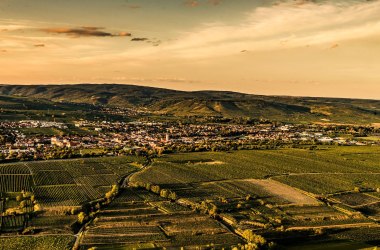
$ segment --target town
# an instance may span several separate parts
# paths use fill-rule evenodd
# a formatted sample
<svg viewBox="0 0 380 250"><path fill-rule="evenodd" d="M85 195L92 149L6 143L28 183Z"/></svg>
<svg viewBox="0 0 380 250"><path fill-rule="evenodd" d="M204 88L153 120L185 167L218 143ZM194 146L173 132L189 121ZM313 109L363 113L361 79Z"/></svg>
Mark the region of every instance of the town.
<svg viewBox="0 0 380 250"><path fill-rule="evenodd" d="M81 120L68 124L52 121L25 120L16 122L0 121L0 161L55 159L112 155L134 154L151 155L174 152L225 151L247 149L272 149L280 147L295 147L300 146L314 148L318 145L332 144L337 145L355 145L359 146L379 144L379 140L373 139L380 133L380 129L366 126L319 124L298 125L269 122L250 124L216 123L193 123L144 121L122 122L98 121Z"/></svg>

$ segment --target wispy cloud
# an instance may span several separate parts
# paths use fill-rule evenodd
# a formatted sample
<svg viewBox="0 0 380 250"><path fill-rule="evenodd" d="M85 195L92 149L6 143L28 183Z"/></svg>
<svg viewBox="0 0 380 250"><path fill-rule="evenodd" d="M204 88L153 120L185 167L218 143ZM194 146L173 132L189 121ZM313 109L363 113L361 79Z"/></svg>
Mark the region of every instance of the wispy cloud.
<svg viewBox="0 0 380 250"><path fill-rule="evenodd" d="M56 34L63 34L74 37L122 37L131 36L131 33L127 32L112 33L110 32L104 31L104 28L100 27L86 27L72 28L62 27L59 27L55 28L44 28L40 30L43 31L47 33Z"/></svg>
<svg viewBox="0 0 380 250"><path fill-rule="evenodd" d="M380 1L365 1L335 2L325 1L299 1L282 1L270 6L257 8L248 13L242 22L236 25L225 23L207 23L192 32L184 32L175 42L166 47L174 52L172 53L182 57L206 57L221 56L238 53L243 50L255 51L302 47L314 45L328 47L349 40L366 38L380 33L380 20L378 16L380 12Z"/></svg>

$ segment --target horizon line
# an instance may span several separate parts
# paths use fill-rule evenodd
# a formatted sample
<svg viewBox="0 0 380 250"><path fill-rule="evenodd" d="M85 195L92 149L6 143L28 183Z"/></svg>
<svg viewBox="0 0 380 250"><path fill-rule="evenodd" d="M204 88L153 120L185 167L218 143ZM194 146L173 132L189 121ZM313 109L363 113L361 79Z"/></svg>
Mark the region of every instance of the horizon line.
<svg viewBox="0 0 380 250"><path fill-rule="evenodd" d="M62 86L85 85L121 85L141 87L174 91L191 93L194 92L226 92L239 94L246 95L265 96L270 97L282 97L305 98L310 98L333 99L350 99L365 100L369 100L380 101L380 99L371 98L355 97L349 97L327 96L321 96L299 95L273 94L240 92L232 90L210 89L189 90L169 88L165 87L158 87L150 85L144 85L133 83L87 83L84 82L80 83L28 83L22 84L0 83L0 86Z"/></svg>

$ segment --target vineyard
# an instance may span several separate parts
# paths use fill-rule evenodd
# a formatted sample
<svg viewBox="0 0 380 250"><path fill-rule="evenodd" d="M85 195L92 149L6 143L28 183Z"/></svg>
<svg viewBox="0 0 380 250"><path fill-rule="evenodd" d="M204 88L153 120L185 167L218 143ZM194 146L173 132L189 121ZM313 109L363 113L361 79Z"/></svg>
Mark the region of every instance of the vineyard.
<svg viewBox="0 0 380 250"><path fill-rule="evenodd" d="M30 197L32 193L14 193L11 195L2 193L0 200L0 234L7 233L20 232L26 228L29 224L29 219L30 215L34 210L34 205Z"/></svg>
<svg viewBox="0 0 380 250"><path fill-rule="evenodd" d="M253 151L237 151L225 153L213 152L167 155L155 160L151 166L136 174L131 178L131 182L143 187L156 185L163 189L169 189L176 194L179 203L209 213L217 213L224 222L239 232L248 229L265 235L269 239L283 238L290 237L293 231L301 231L312 236L314 231L308 231L322 228L331 230L335 228L340 228L349 231L358 226L367 226L372 229L380 226L376 222L380 215L378 194L376 190L380 187L380 147L331 147L320 150L290 149ZM380 236L370 238L373 242L380 242ZM327 197L326 201L319 197Z"/></svg>
<svg viewBox="0 0 380 250"><path fill-rule="evenodd" d="M37 201L44 207L71 206L78 206L86 202L103 197L105 193L109 191L112 185L116 184L125 176L138 169L136 166L144 163L144 158L131 156L129 157L121 157L90 159L60 160L0 165L0 192L4 193L19 192L24 191L33 192Z"/></svg>
<svg viewBox="0 0 380 250"><path fill-rule="evenodd" d="M202 247L229 248L245 242L245 231L264 236L267 242L274 241L285 246L288 239L302 242L302 237L325 240L334 245L334 240L354 241L346 246L370 246L380 243L379 227L380 209L380 151L379 147L326 147L322 150L292 149L193 153L165 155L154 159L150 166L138 170L147 163L143 157L113 157L17 163L0 165L0 233L11 235L14 231L20 234L32 232L36 237L22 236L20 242L15 242L13 238L0 237L0 243L5 246L22 246L28 242L36 244L51 244L51 249L66 249L72 247L73 237L69 236L77 232L80 209L88 208L89 223L78 236L79 249L99 248L104 249L167 248L177 249L183 247L191 249ZM115 184L119 184L121 192L113 199L103 199ZM359 236L353 233L364 227L368 229ZM127 175L130 187L120 184ZM51 238L41 235L50 234Z"/></svg>
<svg viewBox="0 0 380 250"><path fill-rule="evenodd" d="M335 193L354 190L356 187L365 188L375 189L380 186L380 173L328 173L324 174L296 175L275 177L276 180L309 192L317 194L333 194Z"/></svg>
<svg viewBox="0 0 380 250"><path fill-rule="evenodd" d="M24 228L26 221L27 223L26 215L11 215L9 216L0 216L1 225L0 230L0 232L12 232L20 230Z"/></svg>
<svg viewBox="0 0 380 250"><path fill-rule="evenodd" d="M380 199L373 196L361 193L345 193L347 194L342 194L334 196L332 197L338 201L352 207L363 206L369 204L380 203Z"/></svg>
<svg viewBox="0 0 380 250"><path fill-rule="evenodd" d="M12 192L29 191L33 191L32 179L30 173L29 175L23 174L13 174L11 175L7 174L4 174L0 175L0 192L5 193Z"/></svg>
<svg viewBox="0 0 380 250"><path fill-rule="evenodd" d="M197 214L188 209L167 201L157 201L157 197L151 196L147 196L147 191L130 188L125 188L122 192L119 197L115 200L106 208L102 210L94 221L87 229L81 239L81 249L87 249L94 247L103 249L118 249L116 248L131 249L136 248L142 244L157 248L167 247L172 248L203 246L213 244L219 248L223 246L229 246L243 242L238 237L228 231L217 222L204 215Z"/></svg>
<svg viewBox="0 0 380 250"><path fill-rule="evenodd" d="M144 160L136 157L121 157L117 158L64 160L7 164L0 165L0 233L6 233L22 232L29 227L33 230L42 231L53 233L66 233L72 234L72 229L71 227L76 220L76 216L43 213L39 212L37 217L32 215L34 204L29 200L20 199L25 192L29 192L35 202L44 209L68 207L77 207L88 202L102 197L110 190L112 185L116 184L125 176L138 169L136 166L144 163ZM56 238L48 238L38 237L44 242L49 244L50 240L56 244L62 244L62 246L72 243L72 238L66 238L58 239L59 242L55 242ZM16 246L23 243L12 242L11 238L0 238L0 240L5 247L8 244ZM27 242L36 240L31 238L23 237L22 239Z"/></svg>
<svg viewBox="0 0 380 250"><path fill-rule="evenodd" d="M217 153L213 152L169 155L155 160L152 166L133 177L131 181L160 184L168 187L180 184L189 184L236 179L261 179L272 178L289 185L316 194L326 194L355 189L355 187L374 188L380 187L380 147L333 147L325 150L314 150L291 149L256 151L240 151L225 153Z"/></svg>

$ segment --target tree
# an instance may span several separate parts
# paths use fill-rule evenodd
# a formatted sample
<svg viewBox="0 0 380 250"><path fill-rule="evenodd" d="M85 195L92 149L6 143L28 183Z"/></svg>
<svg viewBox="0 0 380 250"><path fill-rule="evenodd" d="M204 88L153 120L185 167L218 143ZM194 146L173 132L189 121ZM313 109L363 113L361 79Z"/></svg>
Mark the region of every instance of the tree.
<svg viewBox="0 0 380 250"><path fill-rule="evenodd" d="M152 185L151 187L151 191L157 194L159 194L161 190L160 186L156 185Z"/></svg>
<svg viewBox="0 0 380 250"><path fill-rule="evenodd" d="M83 224L86 219L87 219L87 215L83 212L80 212L78 215L77 221L79 222L77 223Z"/></svg>
<svg viewBox="0 0 380 250"><path fill-rule="evenodd" d="M169 194L170 194L169 191L170 190L164 189L163 188L160 192L160 196L164 198L168 198Z"/></svg>
<svg viewBox="0 0 380 250"><path fill-rule="evenodd" d="M20 203L20 208L25 208L27 205L27 201L26 200L22 200Z"/></svg>
<svg viewBox="0 0 380 250"><path fill-rule="evenodd" d="M177 198L177 196L175 192L170 192L169 196L167 197L172 200L176 200Z"/></svg>
<svg viewBox="0 0 380 250"><path fill-rule="evenodd" d="M22 195L18 195L16 198L16 201L19 202L23 199L23 196Z"/></svg>
<svg viewBox="0 0 380 250"><path fill-rule="evenodd" d="M112 189L108 192L106 193L105 197L109 200L113 198L118 194L119 190L118 186L116 185L112 185Z"/></svg>
<svg viewBox="0 0 380 250"><path fill-rule="evenodd" d="M34 207L34 212L38 212L42 210L41 206L39 204L35 204Z"/></svg>

